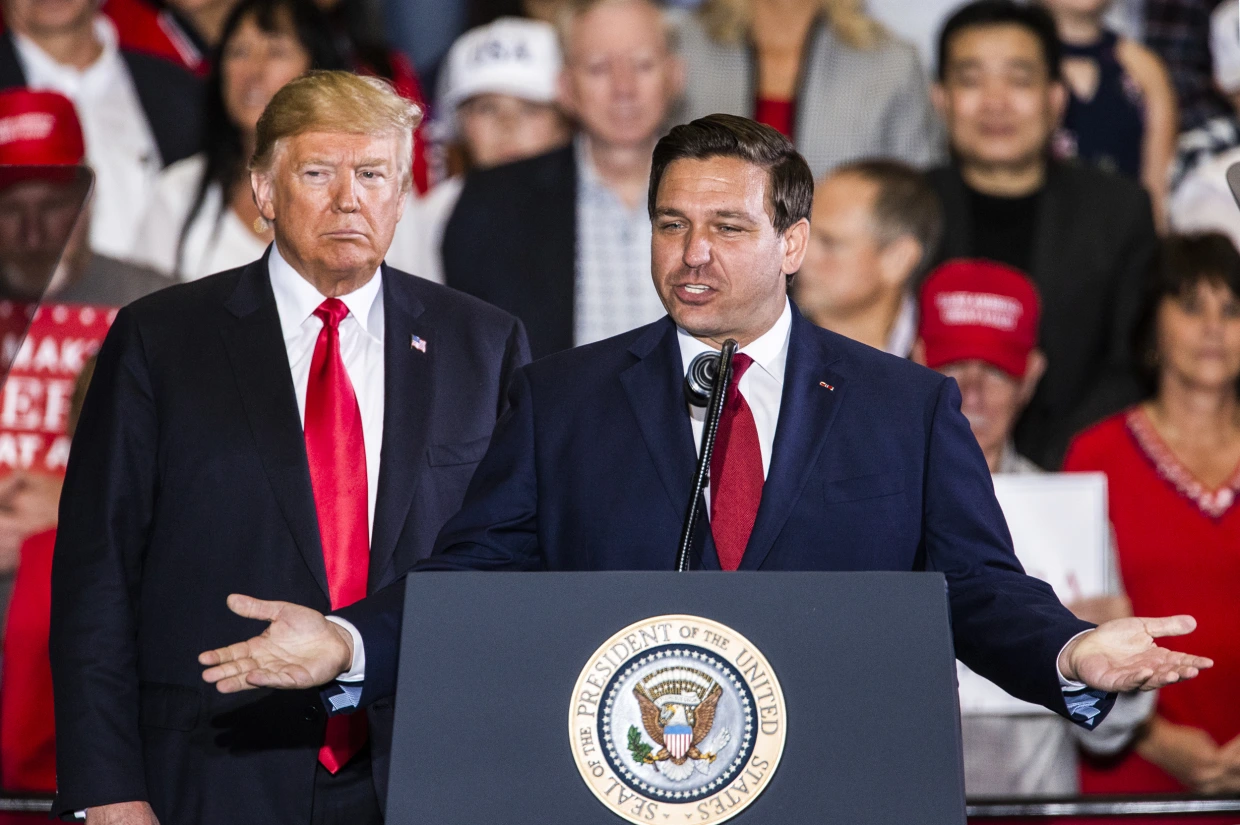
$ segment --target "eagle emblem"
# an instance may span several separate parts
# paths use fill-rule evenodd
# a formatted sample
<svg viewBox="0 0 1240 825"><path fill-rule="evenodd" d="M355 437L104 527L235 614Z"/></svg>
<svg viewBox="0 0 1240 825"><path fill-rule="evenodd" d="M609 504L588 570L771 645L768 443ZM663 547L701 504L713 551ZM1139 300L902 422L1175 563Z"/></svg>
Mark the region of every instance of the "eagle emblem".
<svg viewBox="0 0 1240 825"><path fill-rule="evenodd" d="M642 723L646 733L660 750L640 742L635 730L630 732L630 750L636 760L659 771L663 762L662 773L670 779L679 781L690 777L697 770L704 772L731 738L725 727L705 745L713 729L717 706L723 691L711 676L699 670L685 667L672 667L658 670L645 677L632 690L639 704Z"/></svg>

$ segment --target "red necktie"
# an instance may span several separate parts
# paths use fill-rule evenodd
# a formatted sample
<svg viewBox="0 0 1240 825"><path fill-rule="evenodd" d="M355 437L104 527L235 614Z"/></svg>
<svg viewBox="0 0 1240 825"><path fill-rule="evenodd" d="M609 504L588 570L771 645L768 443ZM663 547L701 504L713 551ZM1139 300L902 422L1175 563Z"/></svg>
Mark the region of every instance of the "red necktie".
<svg viewBox="0 0 1240 825"><path fill-rule="evenodd" d="M324 322L313 352L306 394L304 435L332 609L340 609L366 596L369 558L367 474L362 422L358 401L341 357L338 326L350 310L337 298L328 298L313 313ZM329 717L319 760L333 775L364 746L368 735L365 712Z"/></svg>
<svg viewBox="0 0 1240 825"><path fill-rule="evenodd" d="M739 390L739 382L753 361L750 356L738 353L733 360L732 373L723 407L710 469L711 499L711 530L722 569L732 571L738 568L749 540L760 504L764 479L761 451L755 422L751 409Z"/></svg>

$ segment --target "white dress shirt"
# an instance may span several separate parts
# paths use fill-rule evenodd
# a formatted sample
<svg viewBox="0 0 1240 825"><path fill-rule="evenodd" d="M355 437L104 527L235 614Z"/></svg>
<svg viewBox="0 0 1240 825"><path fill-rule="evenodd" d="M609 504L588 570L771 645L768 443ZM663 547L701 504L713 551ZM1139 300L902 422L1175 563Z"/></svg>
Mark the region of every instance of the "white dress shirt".
<svg viewBox="0 0 1240 825"><path fill-rule="evenodd" d="M118 49L116 28L107 18L99 14L94 21L95 36L103 48L100 57L84 69L59 64L30 39L15 33L14 43L29 89L60 92L74 103L82 127L88 162L96 175L90 240L93 251L113 258L130 259L138 227L162 164L160 153L126 65Z"/></svg>
<svg viewBox="0 0 1240 825"><path fill-rule="evenodd" d="M376 271L374 277L360 288L339 298L349 308L349 314L338 324L341 356L358 401L362 422L367 474L368 524L372 532L378 482L384 418L384 315L381 271ZM313 312L326 299L281 256L277 245L273 243L268 262L270 277L290 365L300 415L304 426L306 395L313 350L324 323Z"/></svg>
<svg viewBox="0 0 1240 825"><path fill-rule="evenodd" d="M752 357L753 363L741 378L738 389L753 413L761 451L764 479L768 476L774 439L779 416L792 319L790 305L786 298L783 311L771 329L737 351ZM719 352L709 345L695 338L683 329L677 328L683 370L687 373L692 360L702 352ZM700 453L707 408L688 405L696 451ZM709 485L704 492L709 505Z"/></svg>

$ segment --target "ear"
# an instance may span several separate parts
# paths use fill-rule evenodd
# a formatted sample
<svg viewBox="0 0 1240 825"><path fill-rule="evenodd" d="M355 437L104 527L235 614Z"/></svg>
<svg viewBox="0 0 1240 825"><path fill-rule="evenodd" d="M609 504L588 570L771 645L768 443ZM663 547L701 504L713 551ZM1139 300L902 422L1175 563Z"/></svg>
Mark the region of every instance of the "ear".
<svg viewBox="0 0 1240 825"><path fill-rule="evenodd" d="M1021 382L1019 399L1021 408L1028 404L1034 393L1047 367L1047 360L1043 352L1035 347L1028 355L1025 375Z"/></svg>
<svg viewBox="0 0 1240 825"><path fill-rule="evenodd" d="M1061 125L1067 106L1069 97L1067 89L1063 81L1052 81L1048 95L1052 113L1053 123L1057 126Z"/></svg>
<svg viewBox="0 0 1240 825"><path fill-rule="evenodd" d="M405 213L406 208L413 197L411 191L402 191L397 212L397 225L402 220Z"/></svg>
<svg viewBox="0 0 1240 825"><path fill-rule="evenodd" d="M685 63L677 54L673 54L668 57L667 94L669 101L677 101L685 90L687 71Z"/></svg>
<svg viewBox="0 0 1240 825"><path fill-rule="evenodd" d="M576 104L576 100L571 79L569 75L569 70L566 65L560 72L557 79L557 101L564 112L573 119L577 118L578 110Z"/></svg>
<svg viewBox="0 0 1240 825"><path fill-rule="evenodd" d="M935 81L931 86L930 92L931 100L941 119L946 120L947 116L948 96L945 88L941 81Z"/></svg>
<svg viewBox="0 0 1240 825"><path fill-rule="evenodd" d="M921 243L911 235L903 235L882 248L879 255L879 267L881 280L890 289L904 289L918 263L922 258L924 249Z"/></svg>
<svg viewBox="0 0 1240 825"><path fill-rule="evenodd" d="M910 358L913 362L926 367L924 340L919 337L914 342Z"/></svg>
<svg viewBox="0 0 1240 825"><path fill-rule="evenodd" d="M782 269L783 275L790 275L799 271L807 250L809 231L809 223L807 219L802 218L786 230L783 235L784 247L784 259Z"/></svg>
<svg viewBox="0 0 1240 825"><path fill-rule="evenodd" d="M250 176L254 199L261 216L269 222L275 222L273 174L269 172L252 171Z"/></svg>

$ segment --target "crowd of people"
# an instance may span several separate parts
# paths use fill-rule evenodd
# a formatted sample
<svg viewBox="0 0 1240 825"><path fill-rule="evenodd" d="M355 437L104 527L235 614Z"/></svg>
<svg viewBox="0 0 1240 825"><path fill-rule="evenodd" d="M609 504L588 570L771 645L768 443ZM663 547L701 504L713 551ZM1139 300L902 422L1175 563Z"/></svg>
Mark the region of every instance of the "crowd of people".
<svg viewBox="0 0 1240 825"><path fill-rule="evenodd" d="M1224 175L1240 157L1240 11L1234 2L1147 0L1143 31L1117 30L1110 0L880 0L710 0L668 8L652 0L549 0L520 4L462 34L439 66L435 94L426 94L409 60L386 44L374 8L364 0L32 0L0 0L0 164L84 165L94 173L94 194L68 245L25 346L60 340L52 307L92 307L106 313L158 288L242 266L262 257L274 237L250 186L258 120L277 91L311 69L346 69L383 78L425 114L412 142L412 182L386 263L477 297L521 319L534 358L611 337L664 316L651 275L651 152L670 126L717 112L749 117L790 137L817 180L805 260L788 289L799 311L812 323L951 376L992 474L1087 470L1106 474L1116 588L1104 597L1072 606L1083 619L1194 613L1201 624L1192 649L1216 661L1211 674L1157 698L1124 697L1100 729L1081 733L1055 719L965 721L966 779L971 797L1163 792L1240 793L1240 715L1230 687L1240 676L1240 503L1240 215ZM51 388L9 382L0 409L0 431L38 433L44 447L0 453L0 571L19 582L8 613L0 694L0 777L5 791L53 791L55 782L46 641L51 548L71 410L52 407ZM0 243L15 249L37 235L17 187L0 188ZM953 312L960 295L1003 311ZM67 398L83 358L57 384ZM96 350L106 326L77 337ZM48 412L38 424L23 423L32 404Z"/></svg>

